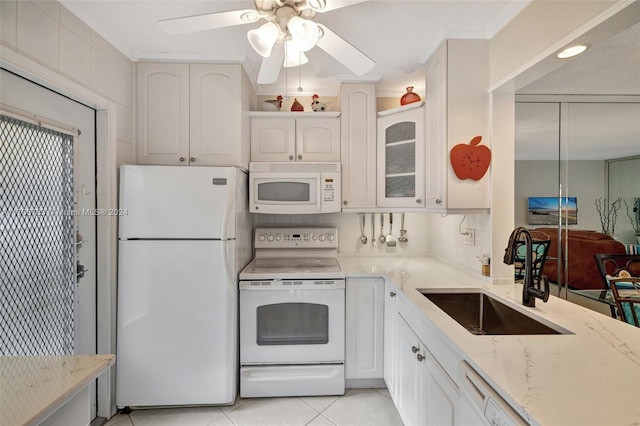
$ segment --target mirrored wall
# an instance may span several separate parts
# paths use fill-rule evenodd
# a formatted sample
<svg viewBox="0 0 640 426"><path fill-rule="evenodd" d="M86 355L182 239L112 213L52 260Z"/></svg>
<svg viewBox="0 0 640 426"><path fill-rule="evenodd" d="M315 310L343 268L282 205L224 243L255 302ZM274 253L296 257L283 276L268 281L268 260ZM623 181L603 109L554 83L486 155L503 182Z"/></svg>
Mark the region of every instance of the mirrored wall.
<svg viewBox="0 0 640 426"><path fill-rule="evenodd" d="M515 120L515 225L535 229L545 229L554 241L550 252L545 271L551 281L563 283L571 289L603 288L592 252L623 252L629 244L639 244L640 196L640 78L640 24L637 23L591 49L584 54L518 91L516 95ZM567 231L577 239L561 239L562 232Z"/></svg>

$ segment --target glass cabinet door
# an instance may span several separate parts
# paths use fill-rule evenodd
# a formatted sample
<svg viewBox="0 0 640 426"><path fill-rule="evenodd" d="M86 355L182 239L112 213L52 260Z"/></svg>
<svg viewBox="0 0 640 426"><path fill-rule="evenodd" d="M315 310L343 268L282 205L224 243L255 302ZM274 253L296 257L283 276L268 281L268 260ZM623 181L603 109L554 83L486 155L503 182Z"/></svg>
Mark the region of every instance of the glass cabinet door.
<svg viewBox="0 0 640 426"><path fill-rule="evenodd" d="M378 121L378 150L380 154L378 160L378 205L392 207L422 207L424 198L424 147L425 143L423 107L419 107L392 113L388 115L381 114Z"/></svg>

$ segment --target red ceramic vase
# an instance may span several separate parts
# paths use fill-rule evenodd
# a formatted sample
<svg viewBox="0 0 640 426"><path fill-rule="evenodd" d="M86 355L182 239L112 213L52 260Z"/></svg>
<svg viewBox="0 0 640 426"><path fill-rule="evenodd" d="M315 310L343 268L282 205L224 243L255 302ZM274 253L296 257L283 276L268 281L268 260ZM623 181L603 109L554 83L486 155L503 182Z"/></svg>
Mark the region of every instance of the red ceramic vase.
<svg viewBox="0 0 640 426"><path fill-rule="evenodd" d="M400 100L401 106L412 103L417 102L421 100L421 97L417 94L413 92L413 86L410 86L406 88L407 92L402 96Z"/></svg>

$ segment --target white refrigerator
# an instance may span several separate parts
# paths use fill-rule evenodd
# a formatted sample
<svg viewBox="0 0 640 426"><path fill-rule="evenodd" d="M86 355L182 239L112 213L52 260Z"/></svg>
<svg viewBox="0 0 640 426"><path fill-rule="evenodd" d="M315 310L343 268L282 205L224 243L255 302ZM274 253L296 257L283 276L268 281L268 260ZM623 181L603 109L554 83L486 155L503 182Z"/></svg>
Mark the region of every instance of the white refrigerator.
<svg viewBox="0 0 640 426"><path fill-rule="evenodd" d="M223 404L233 404L237 393L238 369L238 274L251 260L251 225L248 210L247 173L234 167L129 166L120 167L120 195L117 327L117 365L116 406L123 407Z"/></svg>

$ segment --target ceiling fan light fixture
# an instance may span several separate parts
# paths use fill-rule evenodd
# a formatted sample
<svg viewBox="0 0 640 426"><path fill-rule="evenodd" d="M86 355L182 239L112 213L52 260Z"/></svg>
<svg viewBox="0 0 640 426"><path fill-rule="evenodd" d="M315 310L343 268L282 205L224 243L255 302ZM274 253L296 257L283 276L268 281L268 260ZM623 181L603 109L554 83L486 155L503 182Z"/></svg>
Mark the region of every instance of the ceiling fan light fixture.
<svg viewBox="0 0 640 426"><path fill-rule="evenodd" d="M560 59L564 59L573 57L585 52L589 48L589 44L578 44L566 48L559 52L556 57Z"/></svg>
<svg viewBox="0 0 640 426"><path fill-rule="evenodd" d="M316 11L320 11L324 9L326 6L326 0L308 0L307 3L310 8Z"/></svg>
<svg viewBox="0 0 640 426"><path fill-rule="evenodd" d="M255 51L263 57L269 57L275 43L278 39L280 35L279 27L274 22L269 22L256 29L248 31L247 36L250 44Z"/></svg>
<svg viewBox="0 0 640 426"><path fill-rule="evenodd" d="M293 16L288 22L287 27L298 49L304 52L309 50L315 46L319 38L319 30L317 24L310 20L303 19L297 16Z"/></svg>
<svg viewBox="0 0 640 426"><path fill-rule="evenodd" d="M285 56L284 60L283 67L287 68L299 66L308 63L308 58L298 46L296 42L291 40L285 41Z"/></svg>

